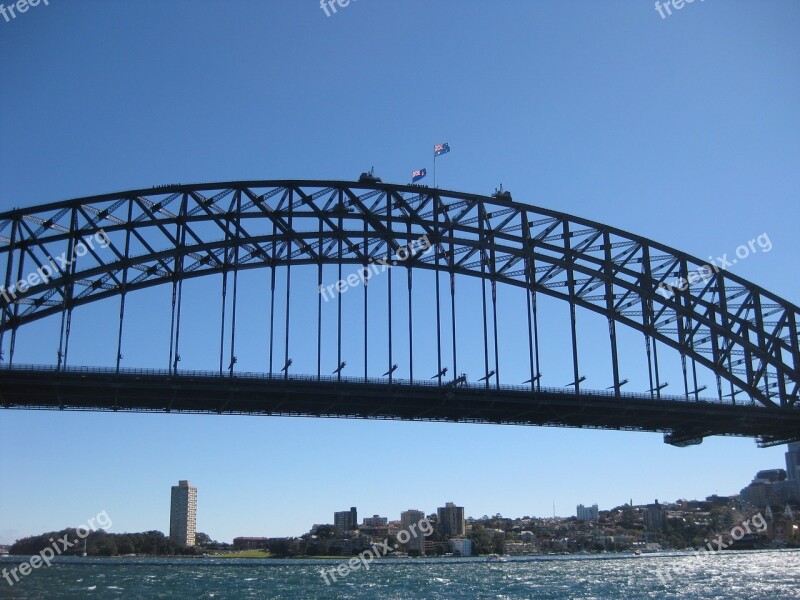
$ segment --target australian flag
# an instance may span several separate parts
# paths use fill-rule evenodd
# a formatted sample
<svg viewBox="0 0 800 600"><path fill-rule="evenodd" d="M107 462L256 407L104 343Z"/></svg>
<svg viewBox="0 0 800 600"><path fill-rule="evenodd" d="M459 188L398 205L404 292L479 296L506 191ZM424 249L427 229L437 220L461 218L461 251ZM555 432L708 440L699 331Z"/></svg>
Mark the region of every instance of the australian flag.
<svg viewBox="0 0 800 600"><path fill-rule="evenodd" d="M419 169L421 170L416 170L412 172L412 182L416 182L420 180L425 177L427 173L425 169Z"/></svg>
<svg viewBox="0 0 800 600"><path fill-rule="evenodd" d="M437 156L450 152L450 148L448 143L443 143L445 144L435 145L434 148L434 155Z"/></svg>

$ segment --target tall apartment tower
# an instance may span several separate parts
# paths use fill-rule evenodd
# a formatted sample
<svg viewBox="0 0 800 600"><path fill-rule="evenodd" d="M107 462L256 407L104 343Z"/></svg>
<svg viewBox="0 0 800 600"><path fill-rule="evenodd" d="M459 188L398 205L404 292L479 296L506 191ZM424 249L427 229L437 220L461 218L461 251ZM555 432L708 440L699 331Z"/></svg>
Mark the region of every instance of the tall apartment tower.
<svg viewBox="0 0 800 600"><path fill-rule="evenodd" d="M404 544L406 551L411 554L415 553L421 556L425 555L425 535L419 531L419 522L426 518L423 511L410 509L401 513L401 531L407 532L410 537L407 543ZM415 527L412 530L411 526L413 523Z"/></svg>
<svg viewBox="0 0 800 600"><path fill-rule="evenodd" d="M785 456L786 460L787 473L790 480L795 480L800 479L800 442L793 442L788 445L788 451Z"/></svg>
<svg viewBox="0 0 800 600"><path fill-rule="evenodd" d="M182 545L191 547L195 545L196 523L196 507L197 489L191 486L189 480L180 480L178 485L171 488L170 535L171 539Z"/></svg>
<svg viewBox="0 0 800 600"><path fill-rule="evenodd" d="M578 520L589 521L598 521L599 514L598 505L596 504L587 507L581 504L577 506L576 512Z"/></svg>
<svg viewBox="0 0 800 600"><path fill-rule="evenodd" d="M339 534L344 534L349 530L357 528L358 525L357 520L357 511L356 507L351 507L349 511L342 511L334 512L334 525Z"/></svg>
<svg viewBox="0 0 800 600"><path fill-rule="evenodd" d="M456 506L453 502L447 502L445 507L439 507L437 510L439 534L446 537L461 537L465 535L465 527L464 508Z"/></svg>

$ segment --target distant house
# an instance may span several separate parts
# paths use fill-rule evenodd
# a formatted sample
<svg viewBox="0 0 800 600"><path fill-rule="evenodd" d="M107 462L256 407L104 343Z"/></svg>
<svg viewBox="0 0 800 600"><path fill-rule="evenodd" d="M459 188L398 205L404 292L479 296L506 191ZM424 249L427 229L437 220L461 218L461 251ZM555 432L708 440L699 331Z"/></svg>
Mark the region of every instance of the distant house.
<svg viewBox="0 0 800 600"><path fill-rule="evenodd" d="M233 549L240 550L267 549L269 538L265 537L238 537L233 539Z"/></svg>

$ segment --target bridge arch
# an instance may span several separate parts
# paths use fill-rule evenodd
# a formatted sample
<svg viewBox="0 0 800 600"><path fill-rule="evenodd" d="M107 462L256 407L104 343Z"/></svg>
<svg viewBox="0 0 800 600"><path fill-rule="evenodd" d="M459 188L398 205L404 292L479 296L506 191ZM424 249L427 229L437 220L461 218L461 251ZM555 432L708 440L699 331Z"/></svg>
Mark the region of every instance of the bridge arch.
<svg viewBox="0 0 800 600"><path fill-rule="evenodd" d="M382 260L394 261L416 239L431 244L430 252L411 252L401 261L404 267L478 278L490 286L501 284L523 288L534 307L539 294L567 302L572 312L573 365L575 392L580 390L574 311L578 306L608 319L615 393L620 394L621 383L616 354L616 327L622 326L641 332L648 342L660 342L715 373L719 395L736 403L739 393L768 408L793 408L800 388L800 354L798 342L798 307L743 279L691 255L607 225L516 201L508 194L486 196L374 181L297 181L279 180L160 186L13 210L0 215L0 266L4 286L0 301L0 337L11 335L9 362L13 362L14 341L18 328L51 315L62 315L62 345L67 348L71 313L76 307L127 294L157 285L171 284L179 303L182 281L211 274L232 275L247 269L297 265L352 265L366 267ZM542 374L531 359L531 388ZM657 365L650 393L660 396ZM684 362L685 395L699 397L697 387L690 394ZM536 313L528 310L529 331Z"/></svg>

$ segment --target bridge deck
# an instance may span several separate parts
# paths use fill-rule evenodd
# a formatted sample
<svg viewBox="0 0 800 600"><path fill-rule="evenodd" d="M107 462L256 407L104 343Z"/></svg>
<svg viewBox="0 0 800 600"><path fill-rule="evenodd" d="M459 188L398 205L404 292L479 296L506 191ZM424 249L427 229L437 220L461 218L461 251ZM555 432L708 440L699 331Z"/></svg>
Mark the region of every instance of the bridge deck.
<svg viewBox="0 0 800 600"><path fill-rule="evenodd" d="M240 374L230 377L211 372L124 370L89 368L56 370L52 367L17 366L0 369L0 404L3 408L240 414L416 420L572 427L663 432L667 442L682 446L710 435L759 437L762 446L800 439L800 406L785 409L663 396L659 400L646 395L612 393L544 388L535 391L521 386L487 387L475 384L455 387L434 382L343 379L254 374Z"/></svg>

